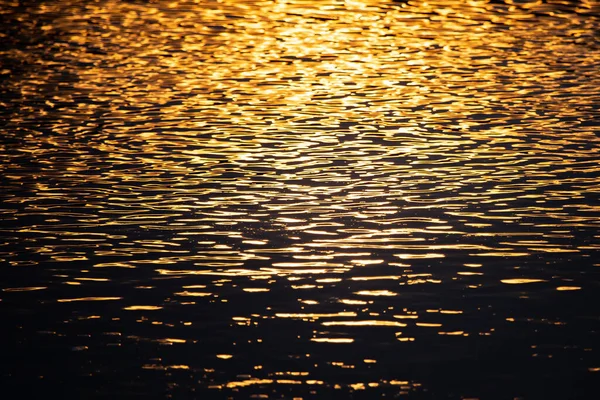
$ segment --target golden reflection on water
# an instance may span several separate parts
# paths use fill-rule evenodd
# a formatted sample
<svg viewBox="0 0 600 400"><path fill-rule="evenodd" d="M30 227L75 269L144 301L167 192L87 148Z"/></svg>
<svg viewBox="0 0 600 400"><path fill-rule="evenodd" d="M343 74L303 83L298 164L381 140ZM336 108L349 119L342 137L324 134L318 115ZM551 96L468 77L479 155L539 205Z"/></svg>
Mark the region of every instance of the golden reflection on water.
<svg viewBox="0 0 600 400"><path fill-rule="evenodd" d="M427 2L349 1L100 1L92 2L44 2L24 10L10 4L3 13L18 22L1 53L6 62L2 70L2 219L2 302L61 303L66 325L77 324L89 303L104 303L96 330L119 329L129 343L186 346L202 343L205 362L169 357L170 361L146 359L138 369L163 371L194 370L202 386L220 390L302 384L354 391L400 385L402 393L420 388L420 383L378 368L362 383L329 376L326 368L375 368L378 342L402 352L432 333L448 337L450 347L471 336L494 336L507 321L531 330L565 316L535 316L527 301L582 302L577 294L589 291L600 244L600 137L598 131L600 89L598 2L545 2L431 1ZM254 347L276 346L284 359L263 353L260 367L245 364ZM327 355L331 346L357 346L367 350ZM503 309L503 301L520 303L522 316L515 320L511 306ZM291 368L292 360L311 372L283 373L278 368ZM216 360L241 362L233 375ZM28 41L18 37L31 30L38 39ZM555 353L581 348L556 345ZM207 333L197 326L219 328ZM63 322L51 324L60 332ZM281 374L302 378L280 379Z"/></svg>

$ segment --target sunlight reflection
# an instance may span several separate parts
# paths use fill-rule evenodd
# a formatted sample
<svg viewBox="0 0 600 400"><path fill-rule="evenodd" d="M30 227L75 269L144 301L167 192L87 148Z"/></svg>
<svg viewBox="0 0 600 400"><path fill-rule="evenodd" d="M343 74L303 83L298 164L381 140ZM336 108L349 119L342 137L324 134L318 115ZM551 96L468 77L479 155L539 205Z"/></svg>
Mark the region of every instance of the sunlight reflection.
<svg viewBox="0 0 600 400"><path fill-rule="evenodd" d="M62 2L9 2L2 14L13 21L2 53L0 113L5 117L1 147L4 228L0 245L3 284L0 301L13 307L15 321L36 314L36 323L17 323L19 333L75 340L69 351L96 354L111 350L154 355L119 365L82 361L78 377L143 370L169 389L169 397L181 397L178 373L207 389L262 398L282 395L279 386L308 386L311 396L374 390L374 399L393 386L394 397L420 388L412 379L428 362L441 370L474 349L498 346L498 357L521 350L527 360L537 355L582 361L594 347L591 334L580 335L582 343L553 345L530 354L538 337L561 338L592 319L589 307L600 245L598 98L600 94L597 5L593 2L540 1L220 0ZM505 353L499 343L515 338L529 341ZM38 307L58 321L33 313ZM21 343L39 343L25 335ZM551 304L541 311L535 304Z"/></svg>

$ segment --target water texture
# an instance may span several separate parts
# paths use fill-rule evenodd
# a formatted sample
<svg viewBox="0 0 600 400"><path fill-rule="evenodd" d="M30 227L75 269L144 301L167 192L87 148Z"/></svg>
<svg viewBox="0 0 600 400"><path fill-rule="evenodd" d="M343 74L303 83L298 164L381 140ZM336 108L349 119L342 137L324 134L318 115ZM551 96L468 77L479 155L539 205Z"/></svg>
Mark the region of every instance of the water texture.
<svg viewBox="0 0 600 400"><path fill-rule="evenodd" d="M591 399L600 394L600 127L600 3L593 1L252 1L114 1L1 1L0 41L0 305L3 335L0 377L3 387L19 390L22 398L59 393L65 398L284 399L376 398Z"/></svg>

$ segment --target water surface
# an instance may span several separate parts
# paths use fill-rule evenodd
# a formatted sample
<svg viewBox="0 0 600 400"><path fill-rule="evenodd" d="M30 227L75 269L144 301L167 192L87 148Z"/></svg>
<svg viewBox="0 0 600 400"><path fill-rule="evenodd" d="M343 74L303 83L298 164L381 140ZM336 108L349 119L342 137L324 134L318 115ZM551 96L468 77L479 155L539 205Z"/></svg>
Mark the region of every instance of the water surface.
<svg viewBox="0 0 600 400"><path fill-rule="evenodd" d="M1 184L0 279L3 341L2 385L28 395L62 394L68 398L279 398L292 399L365 398L595 398L599 391L600 213L600 5L594 1L468 1L160 1L2 1L0 51Z"/></svg>

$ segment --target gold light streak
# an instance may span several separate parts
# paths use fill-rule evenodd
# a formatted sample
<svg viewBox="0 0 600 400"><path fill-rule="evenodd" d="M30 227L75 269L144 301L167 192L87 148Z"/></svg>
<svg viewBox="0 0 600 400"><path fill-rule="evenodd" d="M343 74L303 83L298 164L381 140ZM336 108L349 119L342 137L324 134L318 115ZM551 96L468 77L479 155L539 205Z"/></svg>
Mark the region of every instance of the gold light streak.
<svg viewBox="0 0 600 400"><path fill-rule="evenodd" d="M58 299L57 302L61 303L78 302L99 301L112 301L121 300L124 298L120 297L82 297L80 298L74 298Z"/></svg>
<svg viewBox="0 0 600 400"><path fill-rule="evenodd" d="M501 283L514 285L523 284L538 283L542 282L546 282L548 281L542 279L526 278L515 278L513 279L504 279L500 281L503 282Z"/></svg>
<svg viewBox="0 0 600 400"><path fill-rule="evenodd" d="M2 291L9 292L26 292L33 291L44 290L48 288L49 287L18 287L16 288L3 288Z"/></svg>
<svg viewBox="0 0 600 400"><path fill-rule="evenodd" d="M318 338L311 338L311 341L319 343L344 344L347 344L355 342L353 338L330 338L320 337Z"/></svg>
<svg viewBox="0 0 600 400"><path fill-rule="evenodd" d="M372 320L352 320L350 321L327 321L322 323L322 325L327 326L387 326L404 327L408 326L406 324L394 321Z"/></svg>

